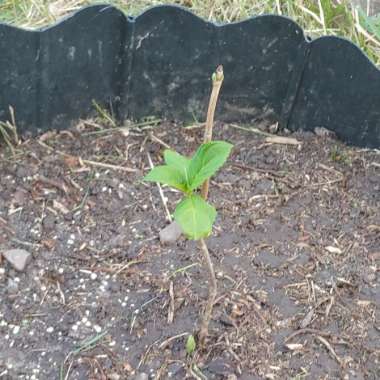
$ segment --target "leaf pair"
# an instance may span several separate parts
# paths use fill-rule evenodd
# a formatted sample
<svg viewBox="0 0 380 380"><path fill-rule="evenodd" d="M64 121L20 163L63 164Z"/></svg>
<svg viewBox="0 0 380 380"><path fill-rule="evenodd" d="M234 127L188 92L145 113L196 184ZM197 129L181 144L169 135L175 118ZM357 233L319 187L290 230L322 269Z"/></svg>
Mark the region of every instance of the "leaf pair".
<svg viewBox="0 0 380 380"><path fill-rule="evenodd" d="M225 141L213 141L213 142L202 144L191 159L187 158L172 150L165 150L164 157L166 165L157 166L148 173L143 180L157 182L171 186L187 194L190 194L202 185L204 181L211 177L225 162L233 146Z"/></svg>
<svg viewBox="0 0 380 380"><path fill-rule="evenodd" d="M154 167L143 180L157 182L171 186L187 194L177 206L174 215L175 220L178 222L186 236L191 239L197 240L209 236L216 217L216 211L214 207L209 204L200 196L192 193L198 188L220 168L226 160L232 148L231 144L221 141L216 141L202 144L191 159L181 155L171 150L166 150L164 153L165 165Z"/></svg>

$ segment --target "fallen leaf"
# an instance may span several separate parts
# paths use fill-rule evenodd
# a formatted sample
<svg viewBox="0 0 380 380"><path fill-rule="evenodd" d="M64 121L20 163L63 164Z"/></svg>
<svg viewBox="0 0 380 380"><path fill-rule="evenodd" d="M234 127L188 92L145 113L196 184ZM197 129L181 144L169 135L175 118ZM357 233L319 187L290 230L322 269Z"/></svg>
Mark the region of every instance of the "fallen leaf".
<svg viewBox="0 0 380 380"><path fill-rule="evenodd" d="M45 247L50 250L54 248L56 244L56 241L53 239L45 239L41 241L41 244Z"/></svg>
<svg viewBox="0 0 380 380"><path fill-rule="evenodd" d="M66 166L71 169L75 168L79 166L80 166L80 162L78 157L69 155L66 156L65 155L63 159Z"/></svg>

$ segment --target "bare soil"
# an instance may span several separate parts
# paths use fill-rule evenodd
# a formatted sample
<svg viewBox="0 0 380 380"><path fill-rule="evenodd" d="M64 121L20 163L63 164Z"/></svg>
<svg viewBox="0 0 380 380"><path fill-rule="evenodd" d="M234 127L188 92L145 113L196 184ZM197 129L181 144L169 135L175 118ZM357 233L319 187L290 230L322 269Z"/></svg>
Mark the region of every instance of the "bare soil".
<svg viewBox="0 0 380 380"><path fill-rule="evenodd" d="M348 147L335 140L306 133L292 134L302 145L267 144L264 136L227 125L215 126L215 138L232 142L235 148L229 161L211 183L210 200L218 209L217 222L208 243L217 272L219 289L211 326L211 335L205 349L198 348L191 357L186 354L185 345L188 334L195 333L199 317L207 296L207 278L196 243L182 238L174 245L162 246L157 235L168 222L156 185L140 182L149 167L147 156L148 152L155 165L161 163L165 144L184 154L192 154L202 140L203 128L187 129L168 123L146 128L131 128L127 131L104 129L94 122L87 121L68 131L47 133L19 144L14 157L5 147L1 147L0 176L0 251L12 248L24 248L33 254L33 260L23 273L15 272L5 260L0 261L0 379L191 379L380 379L379 273L380 243L380 152ZM180 194L163 187L169 209L173 211Z"/></svg>

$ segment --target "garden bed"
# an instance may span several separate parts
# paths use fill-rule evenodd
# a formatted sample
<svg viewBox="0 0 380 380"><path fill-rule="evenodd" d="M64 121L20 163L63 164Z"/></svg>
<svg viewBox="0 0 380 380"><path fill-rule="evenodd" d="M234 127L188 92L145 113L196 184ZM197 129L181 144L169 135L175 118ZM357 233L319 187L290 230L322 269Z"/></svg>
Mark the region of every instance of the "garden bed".
<svg viewBox="0 0 380 380"><path fill-rule="evenodd" d="M335 140L303 132L292 135L301 145L266 143L265 136L229 125L215 125L215 138L234 143L232 157L212 182L209 201L219 210L216 225L208 243L217 271L219 291L211 325L211 337L204 351L197 350L191 359L185 353L186 334L193 333L207 294L206 274L201 264L197 244L181 238L175 245L162 246L157 235L168 222L157 187L140 181L148 169L148 152L155 164L161 163L164 146L168 145L181 153L191 155L202 141L203 128L184 128L170 124L124 130L102 129L96 122L88 121L61 133L50 132L20 144L14 157L2 146L0 166L0 251L21 247L34 255L24 272L15 272L3 259L0 276L0 377L15 379L123 379L169 378L184 379L199 369L208 379L230 379L327 378L378 379L380 340L378 316L379 295L377 266L380 258L380 152L347 147ZM171 211L180 195L163 187Z"/></svg>

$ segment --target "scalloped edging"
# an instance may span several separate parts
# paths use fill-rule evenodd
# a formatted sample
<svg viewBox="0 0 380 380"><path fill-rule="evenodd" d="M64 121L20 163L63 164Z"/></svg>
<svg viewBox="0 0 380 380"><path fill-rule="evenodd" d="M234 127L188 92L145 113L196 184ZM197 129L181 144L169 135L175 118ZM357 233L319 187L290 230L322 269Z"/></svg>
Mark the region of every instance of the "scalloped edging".
<svg viewBox="0 0 380 380"><path fill-rule="evenodd" d="M287 17L274 15L261 15L230 24L217 24L206 21L182 7L165 5L149 8L136 17L130 17L111 5L94 5L85 7L49 26L32 31L0 23L0 120L9 119L9 105L14 108L20 132L36 132L54 128L66 128L78 119L90 116L93 112L93 101L108 106L119 120L126 118L138 119L147 116L154 115L183 120L204 117L209 87L209 75L219 63L224 65L226 77L220 101L218 114L225 121L248 122L260 120L279 121L282 126L293 130L323 127L333 131L347 143L374 148L380 148L380 71L357 46L344 38L327 36L308 41L299 25Z"/></svg>

